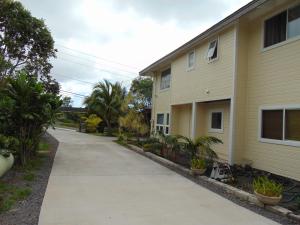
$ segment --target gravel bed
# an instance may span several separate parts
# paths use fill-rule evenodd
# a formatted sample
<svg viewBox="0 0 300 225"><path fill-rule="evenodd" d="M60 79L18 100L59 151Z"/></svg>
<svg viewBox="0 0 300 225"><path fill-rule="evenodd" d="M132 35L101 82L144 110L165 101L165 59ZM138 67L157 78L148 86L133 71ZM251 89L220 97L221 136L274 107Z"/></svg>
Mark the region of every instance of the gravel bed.
<svg viewBox="0 0 300 225"><path fill-rule="evenodd" d="M58 145L57 139L55 139L47 133L46 133L43 139L49 143L50 152L39 170L35 172L35 177L34 181L30 182L28 186L32 189L32 193L30 195L27 199L16 204L11 210L0 215L0 225L38 225L38 221L41 207L44 196L46 189L54 158ZM3 178L5 180L14 180L15 184L24 185L24 181L21 181L17 178L21 176L20 172L14 170L10 170Z"/></svg>
<svg viewBox="0 0 300 225"><path fill-rule="evenodd" d="M243 201L232 194L229 193L224 189L218 186L212 184L204 180L198 179L192 176L186 174L179 170L173 168L169 168L172 170L178 173L192 181L196 183L225 198L235 203L256 213L275 221L281 224L286 225L298 225L300 224L286 217L279 215L276 214L265 209L249 203L250 202Z"/></svg>

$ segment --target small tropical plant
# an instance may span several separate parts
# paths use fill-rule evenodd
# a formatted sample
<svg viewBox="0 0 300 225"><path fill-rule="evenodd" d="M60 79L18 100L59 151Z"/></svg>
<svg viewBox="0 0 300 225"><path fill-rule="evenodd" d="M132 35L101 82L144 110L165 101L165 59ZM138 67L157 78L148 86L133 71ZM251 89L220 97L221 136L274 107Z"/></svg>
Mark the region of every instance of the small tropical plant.
<svg viewBox="0 0 300 225"><path fill-rule="evenodd" d="M261 177L256 178L253 183L253 187L255 191L256 192L262 195L270 197L279 197L281 196L283 191L283 185L272 180L265 176L261 176Z"/></svg>
<svg viewBox="0 0 300 225"><path fill-rule="evenodd" d="M189 154L190 159L192 159L198 157L212 161L218 157L216 153L212 148L211 146L214 144L219 144L223 143L221 140L215 137L211 136L203 136L199 137L194 140L191 139L187 137L180 135L178 137L179 141L183 143L185 151Z"/></svg>
<svg viewBox="0 0 300 225"><path fill-rule="evenodd" d="M98 124L102 121L101 118L100 118L96 115L94 114L92 114L85 120L86 124L86 131L89 133L95 133L97 129Z"/></svg>
<svg viewBox="0 0 300 225"><path fill-rule="evenodd" d="M207 165L206 166L206 161L204 159L200 158L193 158L191 161L191 169L205 169Z"/></svg>
<svg viewBox="0 0 300 225"><path fill-rule="evenodd" d="M9 157L11 153L13 153L17 150L18 146L18 140L16 138L12 137L8 137L0 134L0 155L4 156L5 157Z"/></svg>
<svg viewBox="0 0 300 225"><path fill-rule="evenodd" d="M143 145L143 150L146 152L151 151L153 148L152 144L148 143L147 143Z"/></svg>

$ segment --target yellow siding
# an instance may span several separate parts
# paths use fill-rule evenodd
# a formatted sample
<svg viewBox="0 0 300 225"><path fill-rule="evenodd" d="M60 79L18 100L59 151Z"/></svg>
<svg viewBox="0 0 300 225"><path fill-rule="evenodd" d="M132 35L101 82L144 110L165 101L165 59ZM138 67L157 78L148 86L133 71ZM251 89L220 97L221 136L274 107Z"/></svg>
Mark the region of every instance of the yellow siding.
<svg viewBox="0 0 300 225"><path fill-rule="evenodd" d="M228 154L229 122L229 117L230 105L229 101L221 101L223 102L201 103L198 107L198 109L200 109L197 113L199 118L201 118L202 116L203 122L197 121L197 133L196 131L197 136L203 136L201 135L209 136L213 136L218 138L223 141L223 144L219 144L212 147L216 152L218 154L219 158L223 160L227 160L228 158ZM223 132L221 133L216 132L212 132L209 130L210 124L209 125L210 120L209 118L211 109L212 110L222 110L223 112Z"/></svg>
<svg viewBox="0 0 300 225"><path fill-rule="evenodd" d="M156 114L159 113L169 113L170 111L170 96L171 88L162 90L160 90L160 72L157 73L159 74L155 77L153 85L153 93L152 97L153 101L152 113L151 118L152 116L152 121L154 121L154 127L152 127L152 130L155 126L156 122Z"/></svg>
<svg viewBox="0 0 300 225"><path fill-rule="evenodd" d="M172 106L172 129L171 127L172 134L179 135L183 135L187 137L190 137L191 133L191 120L192 108L192 104L184 104L186 105L182 105Z"/></svg>
<svg viewBox="0 0 300 225"><path fill-rule="evenodd" d="M247 105L246 112L245 141L244 158L252 161L254 167L281 175L300 180L300 148L296 147L264 143L258 141L258 130L259 126L258 121L259 107L266 105L277 105L300 104L300 65L299 61L300 51L300 41L297 40L267 51L262 51L262 31L261 26L262 22L262 18L251 22L251 26L249 26L248 38L248 46L252 46L248 50L248 72L246 89L247 93L246 101Z"/></svg>
<svg viewBox="0 0 300 225"><path fill-rule="evenodd" d="M233 66L234 62L233 57L234 29L230 28L220 34L219 37L218 58L216 61L209 63L206 58L209 41L214 40L217 36L208 40L195 49L196 59L195 67L192 71L187 71L187 54L184 55L172 62L172 87L171 104L179 104L190 103L195 100L200 102L227 98L231 96L232 92L232 88ZM205 90L210 90L208 95Z"/></svg>

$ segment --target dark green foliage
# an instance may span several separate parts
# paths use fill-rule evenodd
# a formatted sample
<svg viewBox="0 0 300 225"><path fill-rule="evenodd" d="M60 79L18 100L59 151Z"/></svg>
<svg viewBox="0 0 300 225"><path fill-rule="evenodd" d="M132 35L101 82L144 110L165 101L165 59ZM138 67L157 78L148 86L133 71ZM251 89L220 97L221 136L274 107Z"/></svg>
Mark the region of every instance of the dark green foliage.
<svg viewBox="0 0 300 225"><path fill-rule="evenodd" d="M121 106L126 94L126 90L118 82L114 84L108 81L109 80L105 80L96 84L91 95L85 99L84 103L86 104L90 114L95 114L101 118L105 123L107 127L109 133L111 133L113 123L118 123L118 119L121 113Z"/></svg>
<svg viewBox="0 0 300 225"><path fill-rule="evenodd" d="M8 137L0 134L0 155L3 155L5 157L9 157L10 153L15 153L16 150L17 152L19 142L18 141L16 138L12 137Z"/></svg>
<svg viewBox="0 0 300 225"><path fill-rule="evenodd" d="M143 108L151 106L152 94L152 90L153 82L151 78L143 78L139 76L139 77L133 80L131 86L130 91L134 97L136 104L142 104L143 106Z"/></svg>
<svg viewBox="0 0 300 225"><path fill-rule="evenodd" d="M19 146L17 150L17 157L24 166L28 159L36 153L40 139L46 128L53 124L58 110L61 104L61 102L58 96L54 94L46 92L42 83L37 81L37 79L23 72L21 72L14 77L9 77L0 90L0 96L4 96L4 97L8 103L2 104L2 107L0 111L0 132L7 136L11 136L18 139L19 143Z"/></svg>
<svg viewBox="0 0 300 225"><path fill-rule="evenodd" d="M52 66L49 61L50 58L56 57L56 51L54 48L54 41L50 33L43 20L33 17L29 11L24 8L20 2L9 0L1 0L0 3L0 79L9 76L14 76L16 72L25 69L32 76L36 77L40 74L41 80L46 90L53 93L58 93L59 89L58 83L49 76Z"/></svg>

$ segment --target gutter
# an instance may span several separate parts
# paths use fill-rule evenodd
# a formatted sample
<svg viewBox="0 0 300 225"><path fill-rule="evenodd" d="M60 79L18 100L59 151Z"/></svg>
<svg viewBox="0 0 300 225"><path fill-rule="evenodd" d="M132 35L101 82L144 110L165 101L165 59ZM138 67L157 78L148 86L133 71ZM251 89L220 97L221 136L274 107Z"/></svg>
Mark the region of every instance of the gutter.
<svg viewBox="0 0 300 225"><path fill-rule="evenodd" d="M242 16L246 14L255 9L269 0L254 0L249 3L230 15L211 27L188 42L173 51L155 62L150 65L141 71L139 73L140 76L149 76L149 72L154 69L161 64L166 62L171 61L191 48L198 44L203 40L224 28L225 28L229 25L234 22Z"/></svg>

